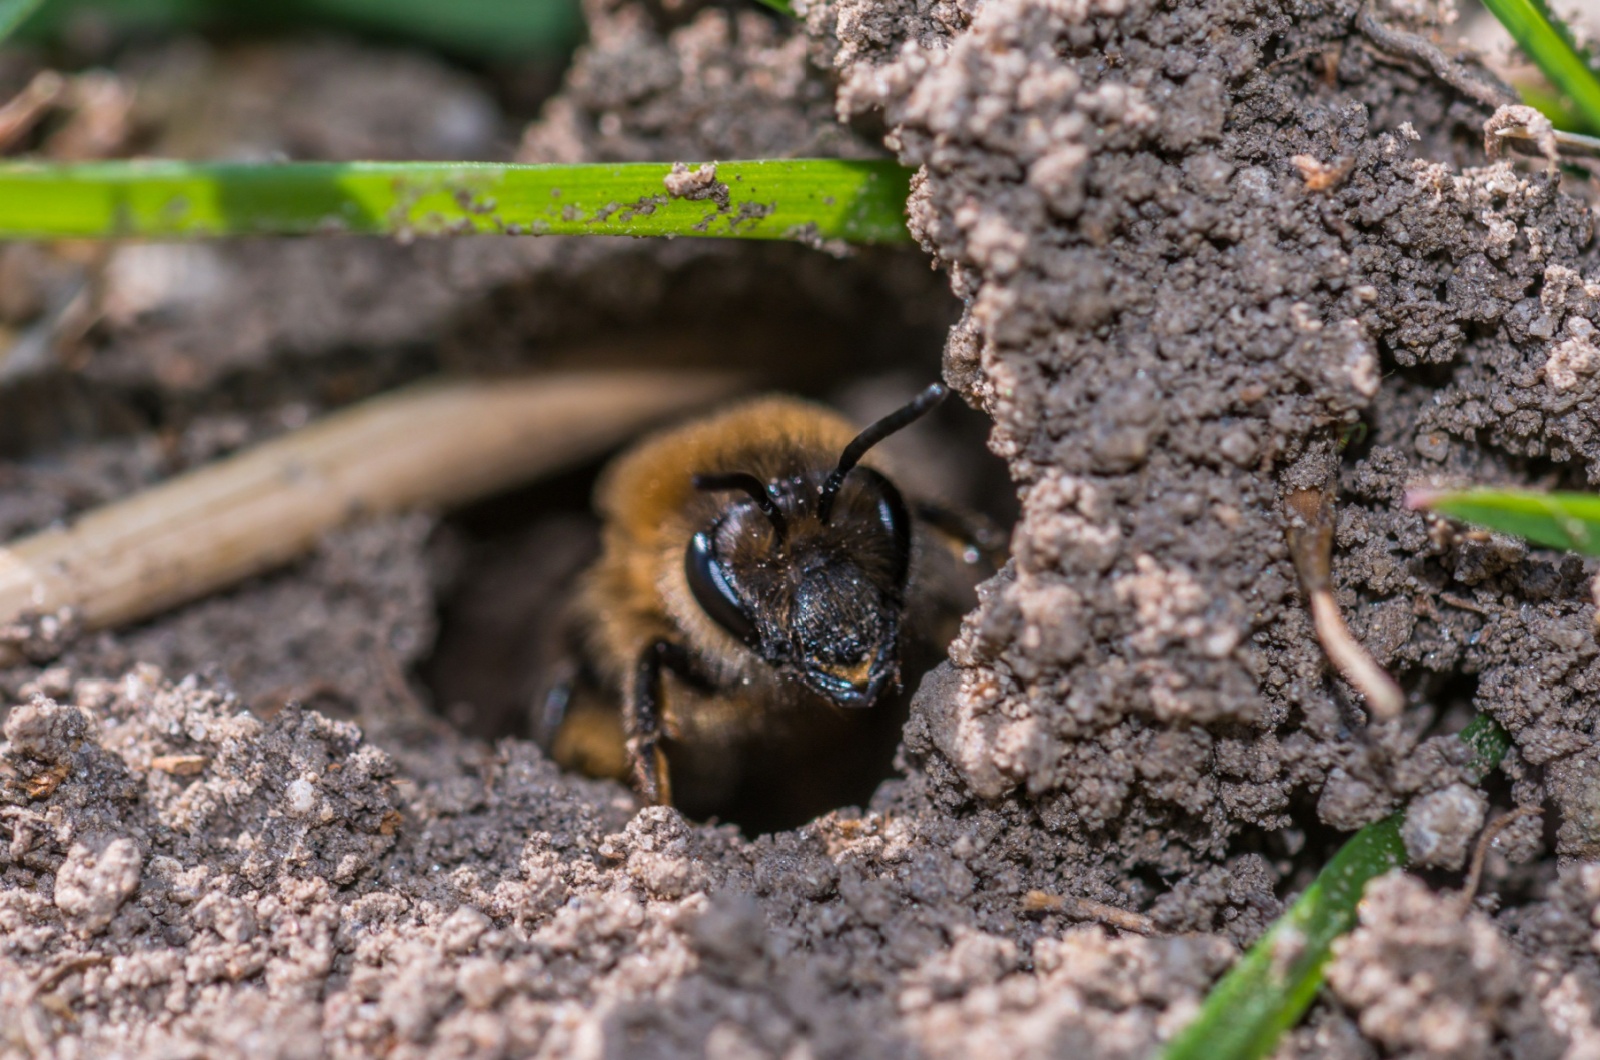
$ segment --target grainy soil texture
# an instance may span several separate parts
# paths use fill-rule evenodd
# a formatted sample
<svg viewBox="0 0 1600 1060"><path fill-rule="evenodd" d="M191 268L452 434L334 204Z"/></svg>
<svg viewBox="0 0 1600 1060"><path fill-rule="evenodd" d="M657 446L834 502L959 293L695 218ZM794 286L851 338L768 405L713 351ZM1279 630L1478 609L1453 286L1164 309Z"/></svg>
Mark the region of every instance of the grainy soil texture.
<svg viewBox="0 0 1600 1060"><path fill-rule="evenodd" d="M1408 486L1486 483L1593 489L1600 480L1600 276L1592 177L1525 158L1487 156L1483 126L1509 94L1468 56L1429 66L1422 50L1451 10L1422 1L1185 0L798 0L799 20L737 2L587 0L588 40L527 128L484 77L405 50L333 39L145 44L119 55L107 76L127 87L128 150L198 157L448 157L560 161L895 155L918 170L909 211L918 247L837 254L797 245L493 238L398 243L348 239L0 250L0 431L0 535L9 540L425 373L558 365L571 344L701 335L710 354L869 415L939 370L989 422L993 466L950 457L956 493L1008 472L1020 502L1008 561L914 700L895 774L866 805L759 838L636 803L622 786L565 775L521 734L533 680L513 673L549 637L563 573L588 554L581 473L541 519L492 511L370 520L328 538L308 560L133 628L83 635L68 615L41 615L1 631L17 662L0 672L0 1057L1144 1057L1186 1024L1211 985L1356 828L1400 810L1417 872L1376 881L1311 1013L1280 1056L1600 1058L1600 668L1592 563L1429 520L1401 504ZM1408 694L1399 719L1379 722L1323 657L1286 543L1286 497L1309 489L1333 504L1333 594L1352 632ZM1480 787L1455 734L1475 712L1491 715L1512 738L1504 764ZM1477 902L1463 915L1462 872L1485 821L1522 807L1489 855ZM1033 891L1144 914L1149 937L1079 918ZM35 61L19 51L0 63L0 95L22 87Z"/></svg>

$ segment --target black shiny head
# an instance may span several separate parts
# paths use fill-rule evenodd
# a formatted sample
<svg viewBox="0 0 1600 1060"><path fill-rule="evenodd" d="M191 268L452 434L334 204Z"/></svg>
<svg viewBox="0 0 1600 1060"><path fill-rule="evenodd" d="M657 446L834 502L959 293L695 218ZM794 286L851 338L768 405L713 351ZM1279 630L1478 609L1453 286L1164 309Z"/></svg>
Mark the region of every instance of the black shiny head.
<svg viewBox="0 0 1600 1060"><path fill-rule="evenodd" d="M771 666L841 708L868 708L899 684L899 633L909 571L912 536L911 519L899 490L877 470L855 466L869 447L928 412L945 394L937 384L905 407L868 428L847 447L835 467L798 468L785 477L765 481L745 471L695 475L697 489L744 493L687 544L684 569L693 596L705 614Z"/></svg>

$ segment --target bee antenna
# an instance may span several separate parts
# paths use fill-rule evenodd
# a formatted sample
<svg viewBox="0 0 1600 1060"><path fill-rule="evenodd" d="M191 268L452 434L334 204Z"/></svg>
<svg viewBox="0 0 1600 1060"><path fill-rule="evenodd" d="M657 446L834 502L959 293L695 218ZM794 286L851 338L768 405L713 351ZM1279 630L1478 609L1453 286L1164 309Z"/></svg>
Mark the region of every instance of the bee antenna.
<svg viewBox="0 0 1600 1060"><path fill-rule="evenodd" d="M759 509L768 519L780 539L786 536L787 524L785 515L778 505L768 485L753 475L745 472L732 472L717 474L695 474L691 480L697 490L711 492L740 491L749 495Z"/></svg>
<svg viewBox="0 0 1600 1060"><path fill-rule="evenodd" d="M849 471L853 469L866 452L883 440L920 419L940 404L948 394L948 389L941 383L936 382L925 389L906 405L868 426L845 447L837 465L820 488L818 514L820 519L825 525L829 518L835 497Z"/></svg>

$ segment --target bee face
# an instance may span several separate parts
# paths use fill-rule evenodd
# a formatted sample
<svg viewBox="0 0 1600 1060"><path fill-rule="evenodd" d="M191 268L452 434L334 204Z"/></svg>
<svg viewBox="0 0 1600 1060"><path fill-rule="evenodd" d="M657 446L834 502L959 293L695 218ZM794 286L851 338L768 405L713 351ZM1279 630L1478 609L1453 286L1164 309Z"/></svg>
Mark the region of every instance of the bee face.
<svg viewBox="0 0 1600 1060"><path fill-rule="evenodd" d="M585 576L569 628L576 651L570 687L545 702L542 737L562 764L624 763L622 773L645 801L674 803L694 815L725 814L736 800L753 799L790 824L840 801L863 800L888 769L905 715L901 672L913 677L933 665L961 612L971 605L977 570L961 558L972 536L940 528L961 518L923 496L906 497L867 457L871 447L930 411L945 394L937 384L903 407L860 431L829 410L788 398L759 398L644 441L609 467L598 490L605 523L603 553Z"/></svg>
<svg viewBox="0 0 1600 1060"><path fill-rule="evenodd" d="M825 503L825 469L764 483L750 475L704 475L698 480L707 487L751 490L749 497L730 503L706 529L692 536L685 553L685 575L696 602L709 617L771 667L842 709L869 708L899 683L899 632L909 566L911 527L904 500L889 481L871 468L858 468Z"/></svg>

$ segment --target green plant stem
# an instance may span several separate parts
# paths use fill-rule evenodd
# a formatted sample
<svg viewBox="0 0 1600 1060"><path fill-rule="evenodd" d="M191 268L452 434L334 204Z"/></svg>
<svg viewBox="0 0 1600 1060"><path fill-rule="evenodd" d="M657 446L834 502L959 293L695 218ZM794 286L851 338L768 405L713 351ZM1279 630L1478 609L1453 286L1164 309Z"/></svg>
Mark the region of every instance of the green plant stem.
<svg viewBox="0 0 1600 1060"><path fill-rule="evenodd" d="M44 0L0 0L0 43L9 37L41 4Z"/></svg>
<svg viewBox="0 0 1600 1060"><path fill-rule="evenodd" d="M1403 814L1392 815L1357 832L1334 856L1308 888L1211 990L1195 1019L1169 1044L1163 1060L1253 1060L1270 1055L1284 1032L1297 1024L1320 988L1334 940L1353 928L1364 887L1371 879L1407 862L1400 830ZM1479 714L1459 735L1474 751L1471 773L1479 782L1502 760L1510 739L1491 719Z"/></svg>
<svg viewBox="0 0 1600 1060"><path fill-rule="evenodd" d="M805 159L718 163L715 177L726 193L698 199L671 197L664 183L672 167L665 164L518 165L459 163L341 163L211 164L176 162L113 162L72 165L0 163L0 239L145 237L174 238L343 232L411 236L488 233L689 236L892 243L910 240L903 221L910 172L890 160Z"/></svg>
<svg viewBox="0 0 1600 1060"><path fill-rule="evenodd" d="M1573 492L1546 493L1511 489L1472 489L1460 491L1412 490L1406 496L1407 507L1425 509L1498 531L1519 536L1545 547L1566 549L1586 555L1600 555L1600 496Z"/></svg>
<svg viewBox="0 0 1600 1060"><path fill-rule="evenodd" d="M1549 12L1540 0L1484 0L1485 4L1550 81L1569 97L1587 125L1587 131L1600 134L1600 77L1590 64L1586 55L1577 48L1569 29Z"/></svg>

